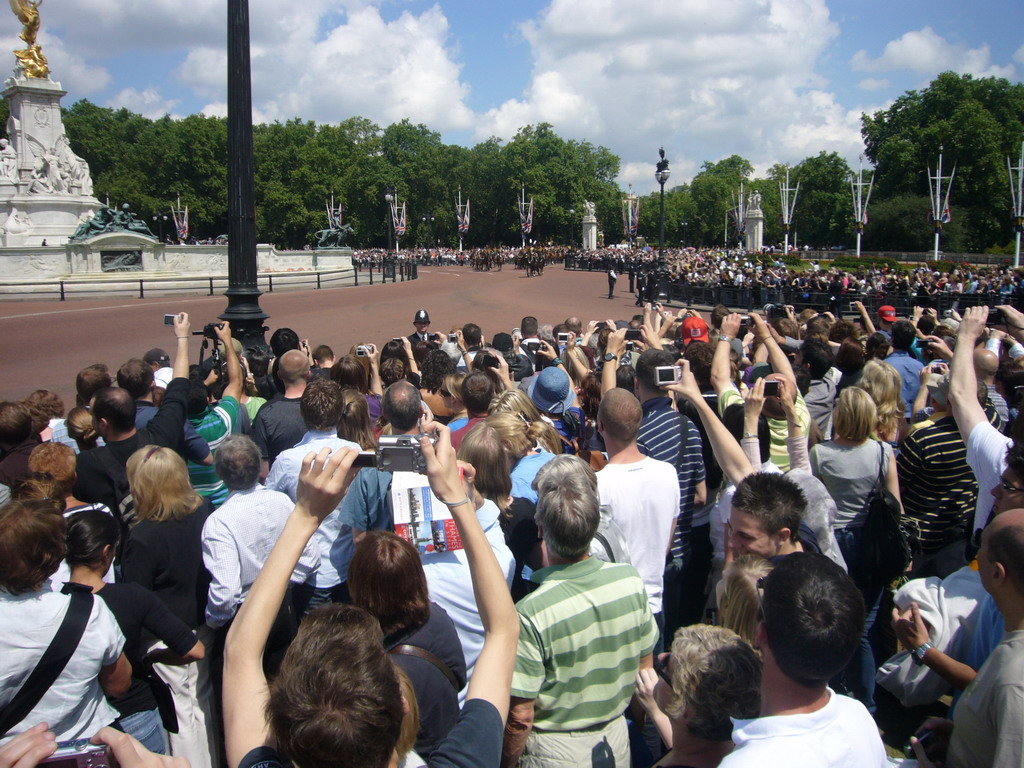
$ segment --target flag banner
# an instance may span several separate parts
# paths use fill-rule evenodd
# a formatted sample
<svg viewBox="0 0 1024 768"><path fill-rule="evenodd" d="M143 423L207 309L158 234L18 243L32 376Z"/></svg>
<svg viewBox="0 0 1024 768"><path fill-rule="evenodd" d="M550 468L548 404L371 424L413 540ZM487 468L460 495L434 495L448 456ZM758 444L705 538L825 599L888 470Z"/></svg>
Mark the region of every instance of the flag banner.
<svg viewBox="0 0 1024 768"><path fill-rule="evenodd" d="M405 234L407 229L406 208L406 204L404 201L400 207L393 203L393 207L394 229L396 238L400 238Z"/></svg>
<svg viewBox="0 0 1024 768"><path fill-rule="evenodd" d="M947 206L943 211L940 218L941 223L948 224L951 220L951 215L950 208Z"/></svg>
<svg viewBox="0 0 1024 768"><path fill-rule="evenodd" d="M470 200L467 198L465 205L461 207L458 203L456 207L458 231L460 235L464 235L469 231L470 225Z"/></svg>
<svg viewBox="0 0 1024 768"><path fill-rule="evenodd" d="M624 233L627 238L631 238L636 236L638 231L640 204L640 199L630 194L626 199L622 201Z"/></svg>
<svg viewBox="0 0 1024 768"><path fill-rule="evenodd" d="M183 210L180 209L176 210L172 208L172 214L174 221L178 239L181 242L185 242L189 234L189 213L187 205Z"/></svg>
<svg viewBox="0 0 1024 768"><path fill-rule="evenodd" d="M534 201L531 196L528 206L520 201L520 208L521 230L523 234L530 234L532 230L534 218Z"/></svg>

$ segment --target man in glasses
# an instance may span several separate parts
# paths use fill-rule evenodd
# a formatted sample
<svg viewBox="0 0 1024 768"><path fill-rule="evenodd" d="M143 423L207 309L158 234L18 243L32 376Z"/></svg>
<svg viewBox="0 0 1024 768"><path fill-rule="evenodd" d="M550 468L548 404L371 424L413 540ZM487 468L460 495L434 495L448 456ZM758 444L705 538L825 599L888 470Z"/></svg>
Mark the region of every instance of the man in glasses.
<svg viewBox="0 0 1024 768"><path fill-rule="evenodd" d="M882 768L889 764L877 727L865 707L859 702L828 689L828 680L846 667L858 645L866 612L860 592L846 573L825 556L811 553L798 553L784 558L763 581L762 618L754 644L762 650L763 665L760 718L734 721L733 741L737 747L721 763L722 768L738 768L782 765L853 766L860 768Z"/></svg>

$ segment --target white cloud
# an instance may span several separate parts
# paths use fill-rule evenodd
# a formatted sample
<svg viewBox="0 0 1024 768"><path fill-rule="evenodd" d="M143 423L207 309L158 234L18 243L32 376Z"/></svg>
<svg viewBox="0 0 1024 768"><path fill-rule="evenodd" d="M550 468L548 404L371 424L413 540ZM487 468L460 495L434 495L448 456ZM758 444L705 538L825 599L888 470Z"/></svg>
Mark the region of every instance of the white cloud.
<svg viewBox="0 0 1024 768"><path fill-rule="evenodd" d="M79 97L92 95L106 88L111 80L111 74L103 67L88 63L85 58L62 39L43 30L39 33L38 41L48 61L52 78L60 82L62 86ZM24 43L15 35L0 37L0 53L24 48ZM16 61L12 55L7 60L12 68Z"/></svg>
<svg viewBox="0 0 1024 768"><path fill-rule="evenodd" d="M156 87L150 86L141 91L131 88L125 88L108 100L106 105L110 107L123 107L151 119L158 119L168 115L176 119L182 117L174 113L174 109L181 102L176 99L164 99Z"/></svg>
<svg viewBox="0 0 1024 768"><path fill-rule="evenodd" d="M1013 59L1024 66L1024 44L1013 54Z"/></svg>
<svg viewBox="0 0 1024 768"><path fill-rule="evenodd" d="M1013 65L1001 66L992 63L990 49L987 43L974 48L952 43L936 33L929 25L920 30L910 31L886 44L881 56L874 58L864 49L854 54L852 64L855 69L868 72L888 72L896 70L910 70L915 72L932 74L948 70L980 76L1013 77L1015 70Z"/></svg>
<svg viewBox="0 0 1024 768"><path fill-rule="evenodd" d="M637 5L605 0L553 0L539 18L520 28L531 48L535 67L523 94L487 111L476 123L476 138L498 135L508 140L523 123L551 122L560 134L605 144L624 159L620 181L634 182L638 192L652 190L657 147L663 144L673 164L674 183L690 178L701 162L739 153L755 164L799 160L822 149L835 150L853 158L861 151L859 112L841 108L814 69L818 58L839 33L823 0L735 0L725 4L709 0L655 0Z"/></svg>
<svg viewBox="0 0 1024 768"><path fill-rule="evenodd" d="M884 90L889 88L890 84L889 80L882 78L865 78L858 83L859 87L864 90L871 91Z"/></svg>
<svg viewBox="0 0 1024 768"><path fill-rule="evenodd" d="M362 0L306 0L283 7L280 0L252 0L250 7L251 53L254 115L273 120L297 117L331 123L359 114L385 124L408 118L439 130L466 129L474 118L465 103L468 87L461 79L461 66L454 57L447 18L437 5L417 14L407 10L392 21L384 21L376 4ZM48 17L44 7L43 28L49 27L83 57L93 59L145 53L170 57L185 52L180 64L170 66L178 84L208 104L210 113L226 98L226 8L221 0L89 0L55 6Z"/></svg>

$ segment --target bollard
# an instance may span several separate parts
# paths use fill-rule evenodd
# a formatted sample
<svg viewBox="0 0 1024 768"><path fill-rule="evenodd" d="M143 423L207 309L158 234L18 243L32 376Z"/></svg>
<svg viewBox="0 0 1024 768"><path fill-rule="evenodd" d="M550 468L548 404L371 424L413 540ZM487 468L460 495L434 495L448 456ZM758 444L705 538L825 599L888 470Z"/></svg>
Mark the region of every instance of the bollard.
<svg viewBox="0 0 1024 768"><path fill-rule="evenodd" d="M141 278L139 281L139 297L140 299L144 298L144 282Z"/></svg>
<svg viewBox="0 0 1024 768"><path fill-rule="evenodd" d="M64 280L59 281L60 289L60 301L65 301L65 289Z"/></svg>

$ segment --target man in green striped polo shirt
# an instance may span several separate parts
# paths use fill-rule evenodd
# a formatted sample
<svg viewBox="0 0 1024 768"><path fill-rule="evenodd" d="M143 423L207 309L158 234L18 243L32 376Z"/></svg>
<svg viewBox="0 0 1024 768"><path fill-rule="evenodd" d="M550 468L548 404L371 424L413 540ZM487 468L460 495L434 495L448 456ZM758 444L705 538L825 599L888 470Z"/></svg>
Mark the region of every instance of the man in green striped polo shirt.
<svg viewBox="0 0 1024 768"><path fill-rule="evenodd" d="M606 755L605 765L629 766L630 754L626 724L622 715L630 699L637 669L652 667L657 631L642 579L634 567L624 563L606 563L589 556L589 547L601 521L594 472L576 456L562 455L546 464L533 483L538 492L536 520L543 541L544 567L531 576L540 586L517 604L521 628L517 658L512 684L512 705L506 730L502 765L535 768L552 765L591 765L596 754Z"/></svg>

